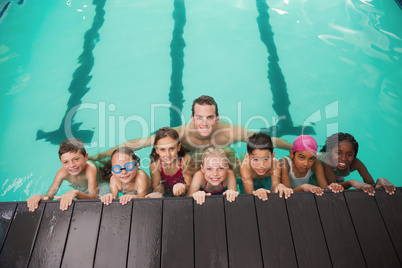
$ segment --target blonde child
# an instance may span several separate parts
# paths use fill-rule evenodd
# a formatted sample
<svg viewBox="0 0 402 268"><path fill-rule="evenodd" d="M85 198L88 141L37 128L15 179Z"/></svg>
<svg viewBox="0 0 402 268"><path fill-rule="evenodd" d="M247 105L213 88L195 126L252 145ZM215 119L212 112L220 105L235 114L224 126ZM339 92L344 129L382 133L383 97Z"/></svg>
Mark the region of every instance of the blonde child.
<svg viewBox="0 0 402 268"><path fill-rule="evenodd" d="M81 199L94 199L98 198L98 193L97 170L94 164L88 161L88 155L86 152L83 142L79 139L69 139L61 142L59 149L59 159L63 166L58 171L55 176L54 180L46 195L41 194L30 197L27 201L27 206L29 207L29 211L33 211L37 208L40 201L43 200L52 200L53 198L60 199L60 210L66 210L71 205L74 198ZM55 196L63 181L68 181L74 189L66 193L59 197Z"/></svg>
<svg viewBox="0 0 402 268"><path fill-rule="evenodd" d="M224 150L220 148L210 147L203 152L202 157L201 172L203 176L194 176L187 194L187 196L192 196L196 200L197 204L202 205L205 201L206 196L225 194L227 199L230 202L234 201L238 195L235 176L228 176L230 167L229 160Z"/></svg>
<svg viewBox="0 0 402 268"><path fill-rule="evenodd" d="M273 151L273 144L270 136L264 133L255 133L247 139L247 153L240 167L241 181L239 181L239 185L240 193L253 194L264 201L268 200L268 193L270 193L270 189L275 192L280 194L280 198L284 194L286 199L292 192L292 190L285 187L280 182L280 169L278 160L275 158L275 154Z"/></svg>
<svg viewBox="0 0 402 268"><path fill-rule="evenodd" d="M328 185L324 175L324 171L321 162L316 158L317 150L317 144L314 138L308 135L299 135L293 143L291 152L289 157L281 158L281 175L282 183L287 187L291 187L296 192L309 191L319 196L323 194L323 189L331 189L334 193L343 192L343 187L335 182ZM320 187L310 184L309 185L310 179L314 172L319 186Z"/></svg>
<svg viewBox="0 0 402 268"><path fill-rule="evenodd" d="M147 195L146 197L150 198L174 196L180 196L186 194L191 182L191 175L184 171L187 169L188 160L190 159L190 155L182 150L180 140L177 131L169 127L165 127L158 130L155 136L154 145L151 154L150 172L153 186L153 193Z"/></svg>
<svg viewBox="0 0 402 268"><path fill-rule="evenodd" d="M127 204L132 198L143 198L148 192L151 186L151 181L148 175L143 170L139 169L139 165L140 159L134 154L132 150L126 147L119 147L112 152L110 163L111 169L105 166L107 176L104 180L110 179L110 193L107 194L101 197L101 201L106 205L110 204L112 200L118 198L119 192L124 193L120 198L120 203L123 205Z"/></svg>
<svg viewBox="0 0 402 268"><path fill-rule="evenodd" d="M328 137L325 145L321 151L325 153L320 156L324 169L326 180L330 183L336 182L341 184L346 189L352 187L360 189L373 197L375 192L374 188L384 187L386 192L391 195L394 194L396 189L394 185L384 178L379 178L375 184L374 180L364 164L357 158L358 144L354 137L347 133L339 132ZM364 182L362 182L355 180L345 180L346 177L356 170L358 171Z"/></svg>

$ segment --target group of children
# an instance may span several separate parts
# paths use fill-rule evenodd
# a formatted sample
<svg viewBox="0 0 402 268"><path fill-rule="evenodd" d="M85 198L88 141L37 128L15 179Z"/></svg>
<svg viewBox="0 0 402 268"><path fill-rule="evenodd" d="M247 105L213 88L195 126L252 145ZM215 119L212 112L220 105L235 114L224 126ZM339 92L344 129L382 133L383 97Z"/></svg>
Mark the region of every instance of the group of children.
<svg viewBox="0 0 402 268"><path fill-rule="evenodd" d="M253 194L263 201L267 200L270 192L279 193L280 197L289 198L294 192L309 191L321 196L326 188L337 194L351 187L360 189L373 196L377 187L384 187L388 194L394 194L396 187L384 178L380 178L375 182L365 166L357 157L358 144L352 135L345 133L337 133L329 137L320 153L317 152L317 143L312 136L304 135L298 136L293 143L290 155L279 160L275 158L271 137L264 133L254 133L247 140L247 152L240 165L238 160L228 148L211 147L191 153L185 152L181 145L179 134L173 128L163 127L156 133L150 158L150 178L147 173L140 169L140 160L130 148L119 147L113 151L110 159L97 167L89 161L83 143L75 139L66 140L60 145L59 156L62 166L57 173L53 183L46 195L31 196L27 202L30 211L34 211L41 200L60 199L60 209L66 210L74 198L83 199L99 199L98 180L110 182L110 193L101 196L101 201L107 205L120 196L120 203L124 205L134 198L154 198L174 196L192 196L199 205L203 204L207 195L224 195L230 203L240 194ZM59 197L55 196L63 180L68 181L74 189ZM344 179L354 170L358 171L364 182Z"/></svg>

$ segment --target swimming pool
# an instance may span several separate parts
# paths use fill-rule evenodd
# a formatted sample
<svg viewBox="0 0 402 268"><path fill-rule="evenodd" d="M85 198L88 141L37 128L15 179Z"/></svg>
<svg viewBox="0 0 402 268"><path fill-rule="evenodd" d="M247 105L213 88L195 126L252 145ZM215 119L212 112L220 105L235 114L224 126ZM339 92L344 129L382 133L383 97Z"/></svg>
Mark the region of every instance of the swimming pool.
<svg viewBox="0 0 402 268"><path fill-rule="evenodd" d="M133 138L145 136L163 126L179 124L181 119L175 112L170 114L168 107L172 104L182 111L186 122L190 119L192 100L203 94L212 95L218 103L221 119L245 126L252 130L275 126L279 117L290 113L291 121L287 121L276 133L291 142L301 129L296 126L311 125L319 144L323 145L326 135L339 131L352 133L360 144L359 156L374 177L385 177L398 186L402 185L402 180L398 175L398 157L402 144L399 134L402 129L401 89L402 81L402 28L402 11L394 1L334 1L330 3L317 1L269 1L269 8L265 1L228 0L180 1L151 0L89 1L27 1L21 5L12 2L0 20L0 74L2 131L0 133L1 153L0 165L1 201L26 200L28 196L47 191L60 164L58 160L58 144L69 132L86 141L89 155L94 154ZM146 170L149 147L138 151ZM235 148L240 156L245 150L245 145L235 144ZM276 150L278 157L286 155L286 151ZM59 194L69 189L68 185L63 185Z"/></svg>

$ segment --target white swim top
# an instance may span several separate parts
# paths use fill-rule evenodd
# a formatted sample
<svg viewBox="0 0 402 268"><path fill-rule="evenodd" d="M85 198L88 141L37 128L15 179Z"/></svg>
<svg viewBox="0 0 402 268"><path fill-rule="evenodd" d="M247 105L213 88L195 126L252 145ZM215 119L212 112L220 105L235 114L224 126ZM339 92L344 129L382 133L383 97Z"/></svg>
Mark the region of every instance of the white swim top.
<svg viewBox="0 0 402 268"><path fill-rule="evenodd" d="M290 169L288 173L289 179L290 177L291 187L294 189L304 184L309 182L309 178L311 177L312 173L311 169L309 169L306 175L306 176L299 178L296 177L293 171L292 165L292 161L289 157L285 157L289 163Z"/></svg>

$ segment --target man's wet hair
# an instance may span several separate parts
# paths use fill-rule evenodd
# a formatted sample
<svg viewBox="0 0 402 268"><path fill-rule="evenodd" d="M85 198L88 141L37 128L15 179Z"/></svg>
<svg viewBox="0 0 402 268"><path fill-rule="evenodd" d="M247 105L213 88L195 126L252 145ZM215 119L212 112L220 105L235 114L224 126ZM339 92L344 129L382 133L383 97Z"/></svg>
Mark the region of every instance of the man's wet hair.
<svg viewBox="0 0 402 268"><path fill-rule="evenodd" d="M203 95L193 101L192 108L192 116L194 116L194 108L196 104L201 105L210 105L215 106L215 115L217 116L219 115L218 111L218 107L216 102L215 101L212 97L205 95Z"/></svg>

